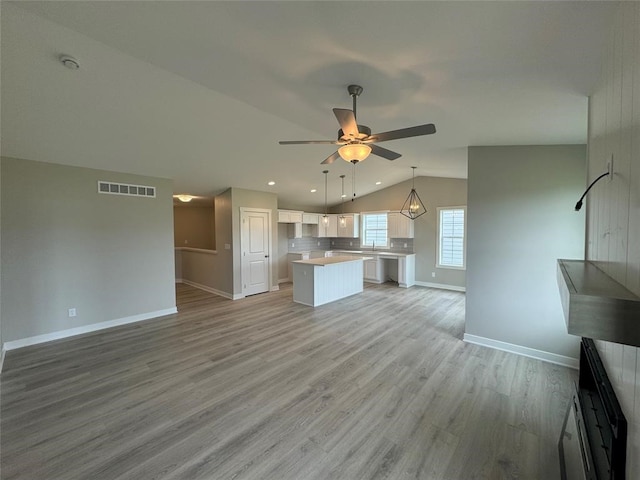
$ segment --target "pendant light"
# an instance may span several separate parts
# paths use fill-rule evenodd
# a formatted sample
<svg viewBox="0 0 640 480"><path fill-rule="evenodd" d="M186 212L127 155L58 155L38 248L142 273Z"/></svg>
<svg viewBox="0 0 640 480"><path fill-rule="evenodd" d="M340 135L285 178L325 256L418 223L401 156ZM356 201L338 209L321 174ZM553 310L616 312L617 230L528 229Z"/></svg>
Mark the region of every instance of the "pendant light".
<svg viewBox="0 0 640 480"><path fill-rule="evenodd" d="M340 224L342 227L346 226L346 218L344 214L344 200L345 196L344 189L344 182L345 174L341 175L340 176L342 183L341 201L342 205L342 213L340 217Z"/></svg>
<svg viewBox="0 0 640 480"><path fill-rule="evenodd" d="M323 219L323 223L328 226L329 218L327 212L327 175L329 171L324 169L323 173L325 176L325 205Z"/></svg>
<svg viewBox="0 0 640 480"><path fill-rule="evenodd" d="M426 208L420 198L415 189L415 170L417 167L413 166L412 186L410 193L404 203L400 212L403 215L413 220L426 213Z"/></svg>

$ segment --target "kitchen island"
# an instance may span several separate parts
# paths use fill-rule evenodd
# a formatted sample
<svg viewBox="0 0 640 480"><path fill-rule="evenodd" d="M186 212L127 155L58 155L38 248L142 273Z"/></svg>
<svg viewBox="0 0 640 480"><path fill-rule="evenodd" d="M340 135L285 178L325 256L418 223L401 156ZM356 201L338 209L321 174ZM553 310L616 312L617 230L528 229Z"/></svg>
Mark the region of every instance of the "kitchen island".
<svg viewBox="0 0 640 480"><path fill-rule="evenodd" d="M363 288L363 261L367 257L357 256L336 256L292 261L293 272L293 298L294 302L315 307L321 305L362 292Z"/></svg>

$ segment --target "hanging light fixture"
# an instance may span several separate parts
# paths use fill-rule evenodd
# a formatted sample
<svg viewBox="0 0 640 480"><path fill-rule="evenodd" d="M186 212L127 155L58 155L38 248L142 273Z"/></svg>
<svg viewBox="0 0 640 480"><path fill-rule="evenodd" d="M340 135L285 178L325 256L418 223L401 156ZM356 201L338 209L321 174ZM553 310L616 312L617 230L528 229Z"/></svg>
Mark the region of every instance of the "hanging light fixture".
<svg viewBox="0 0 640 480"><path fill-rule="evenodd" d="M344 199L346 195L345 196L344 189L344 182L345 174L341 175L340 176L342 183L341 204L342 202L342 213L340 217L340 224L342 227L346 226L346 218L344 214Z"/></svg>
<svg viewBox="0 0 640 480"><path fill-rule="evenodd" d="M360 143L351 144L345 145L339 148L338 152L341 158L348 162L359 162L364 160L368 157L371 152L371 147L368 145Z"/></svg>
<svg viewBox="0 0 640 480"><path fill-rule="evenodd" d="M415 189L415 170L417 167L413 166L412 186L410 193L405 201L403 205L400 213L409 218L413 220L426 213L426 208L420 198Z"/></svg>
<svg viewBox="0 0 640 480"><path fill-rule="evenodd" d="M323 218L323 222L326 226L329 222L329 218L327 212L327 175L329 171L324 169L323 173L325 176L325 205Z"/></svg>

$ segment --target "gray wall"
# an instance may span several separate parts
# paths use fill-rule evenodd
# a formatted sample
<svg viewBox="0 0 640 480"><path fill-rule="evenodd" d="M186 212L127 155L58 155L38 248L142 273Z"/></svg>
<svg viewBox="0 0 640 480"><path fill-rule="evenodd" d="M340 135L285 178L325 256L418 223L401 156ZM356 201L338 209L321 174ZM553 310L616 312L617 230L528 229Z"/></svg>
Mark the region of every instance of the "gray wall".
<svg viewBox="0 0 640 480"><path fill-rule="evenodd" d="M581 145L555 146L469 147L466 334L568 357L577 358L579 338L567 334L556 281L556 259L561 258L582 258L584 251L584 212L574 212L574 206L584 189L586 162L586 147Z"/></svg>
<svg viewBox="0 0 640 480"><path fill-rule="evenodd" d="M467 179L461 179L430 177L415 177L415 187L418 194L427 208L427 213L415 220L413 245L416 256L416 282L434 283L456 287L465 288L465 270L459 270L436 268L437 222L436 207L467 205ZM411 179L373 193L344 203L345 212L358 212L392 210L400 210L411 189ZM332 208L332 212L337 213L341 212L341 206ZM435 277L431 277L433 272L437 273Z"/></svg>
<svg viewBox="0 0 640 480"><path fill-rule="evenodd" d="M196 205L174 205L173 209L174 221L174 245L177 247L187 247L214 250L215 241L215 228L214 207L212 202L210 206Z"/></svg>
<svg viewBox="0 0 640 480"><path fill-rule="evenodd" d="M640 2L625 2L620 7L611 25L600 85L589 101L589 182L606 171L606 161L614 156L614 174L611 179L607 177L594 186L587 197L587 258L596 261L610 276L640 297L640 60ZM628 423L627 478L640 479L640 348L611 342L597 341L597 346Z"/></svg>
<svg viewBox="0 0 640 480"><path fill-rule="evenodd" d="M7 158L2 158L1 175L2 214L1 289L4 296L1 307L3 343L122 318L175 308L172 200L172 184L170 180ZM157 198L142 198L97 194L97 180L156 186ZM77 317L68 318L68 308L77 308Z"/></svg>

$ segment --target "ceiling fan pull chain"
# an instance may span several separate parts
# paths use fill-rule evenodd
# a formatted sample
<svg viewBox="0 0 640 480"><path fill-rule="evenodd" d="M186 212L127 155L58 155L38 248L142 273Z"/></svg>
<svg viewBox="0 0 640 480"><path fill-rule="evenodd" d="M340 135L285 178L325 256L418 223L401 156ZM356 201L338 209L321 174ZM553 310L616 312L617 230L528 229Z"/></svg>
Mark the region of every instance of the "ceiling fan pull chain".
<svg viewBox="0 0 640 480"><path fill-rule="evenodd" d="M353 195L351 200L352 202L354 201L356 196L355 179L355 171L356 163L354 162L351 164L353 165L352 172L352 189Z"/></svg>

